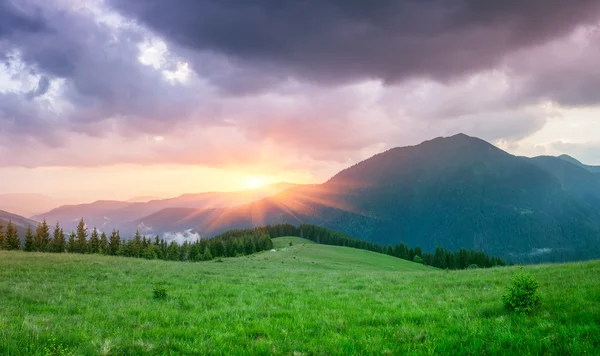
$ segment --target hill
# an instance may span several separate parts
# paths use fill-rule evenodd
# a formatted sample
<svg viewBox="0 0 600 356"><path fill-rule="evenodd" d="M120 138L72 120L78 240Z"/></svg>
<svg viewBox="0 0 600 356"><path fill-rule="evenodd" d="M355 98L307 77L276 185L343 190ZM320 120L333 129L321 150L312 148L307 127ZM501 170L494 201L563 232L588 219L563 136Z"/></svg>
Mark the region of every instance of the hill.
<svg viewBox="0 0 600 356"><path fill-rule="evenodd" d="M513 156L482 140L461 134L455 136L430 140L415 146L395 148L374 156L342 171L323 184L297 187L246 205L223 209L195 209L161 211L143 220L157 232L174 231L195 228L203 235L212 235L229 229L281 223L306 223L320 225L360 238L383 244L394 244L401 242L430 251L438 246L453 250L461 248L481 250L508 260L531 262L577 260L600 257L600 213L598 179L594 174L555 157L532 159Z"/></svg>
<svg viewBox="0 0 600 356"><path fill-rule="evenodd" d="M273 195L296 185L287 183L277 183L257 189L233 192L211 192L192 194L184 194L174 198L150 200L145 202L113 201L102 200L87 204L65 205L35 216L34 218L40 220L45 218L49 221L60 221L66 231L75 229L78 221L83 217L89 227L95 226L99 228L120 229L127 233L132 233L139 228L143 230L144 226L142 218L164 209L183 208L200 209L230 207L247 203ZM142 219L134 225L130 224L123 224L137 219Z"/></svg>
<svg viewBox="0 0 600 356"><path fill-rule="evenodd" d="M272 239L275 248L277 252L264 253L256 256L256 258L272 263L283 262L292 263L296 266L310 268L330 270L371 270L394 271L423 271L432 269L421 264L411 262L394 257L373 252L348 247L321 245L306 239L295 237L281 237ZM292 245L288 245L291 241Z"/></svg>
<svg viewBox="0 0 600 356"><path fill-rule="evenodd" d="M600 173L600 166L593 166L584 164L578 160L568 155L563 154L558 157L559 158L589 171L595 173Z"/></svg>
<svg viewBox="0 0 600 356"><path fill-rule="evenodd" d="M38 222L24 217L19 215L0 210L0 221L5 227L9 220L16 226L16 227L20 237L23 240L26 228L30 225L34 230L38 223Z"/></svg>
<svg viewBox="0 0 600 356"><path fill-rule="evenodd" d="M520 267L459 271L429 269L422 271L404 271L388 269L384 254L371 256L339 247L305 244L294 238L292 248L283 252L264 252L252 256L195 263L152 261L140 259L69 254L47 254L0 251L0 294L2 298L2 328L0 334L0 355L43 355L46 349L63 349L65 354L87 355L108 354L155 354L202 355L243 354L303 355L320 354L508 355L539 354L574 355L596 354L600 339L600 291L597 287L600 262L527 266L522 268L539 281L542 304L532 315L516 315L503 309L501 296ZM161 282L168 296L163 300L153 298L153 290ZM346 252L357 253L350 259Z"/></svg>

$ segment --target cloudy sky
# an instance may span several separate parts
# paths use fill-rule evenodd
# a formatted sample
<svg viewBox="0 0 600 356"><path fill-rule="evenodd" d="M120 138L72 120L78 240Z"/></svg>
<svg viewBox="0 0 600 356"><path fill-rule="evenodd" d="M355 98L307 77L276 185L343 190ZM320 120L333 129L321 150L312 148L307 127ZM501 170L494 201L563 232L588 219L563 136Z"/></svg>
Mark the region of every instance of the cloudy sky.
<svg viewBox="0 0 600 356"><path fill-rule="evenodd" d="M122 199L138 195L174 195L186 192L242 189L259 181L322 182L340 169L383 150L462 132L488 140L514 154L531 155L568 153L588 163L600 163L600 0L377 0L247 0L0 0L0 193L31 192L82 197Z"/></svg>

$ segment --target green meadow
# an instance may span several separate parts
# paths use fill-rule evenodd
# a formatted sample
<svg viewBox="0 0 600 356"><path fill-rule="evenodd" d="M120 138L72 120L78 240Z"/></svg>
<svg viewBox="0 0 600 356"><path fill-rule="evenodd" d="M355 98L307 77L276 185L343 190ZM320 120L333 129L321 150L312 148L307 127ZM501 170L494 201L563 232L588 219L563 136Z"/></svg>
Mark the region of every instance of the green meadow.
<svg viewBox="0 0 600 356"><path fill-rule="evenodd" d="M0 355L372 355L589 355L600 354L600 261L522 267L540 283L541 306L528 316L506 311L501 300L505 288L521 267L510 267L455 271L444 271L373 252L342 247L318 245L304 239L283 237L273 240L277 252L266 251L251 256L190 263L91 255L31 253L0 251ZM162 299L154 298L154 289L162 285L168 295Z"/></svg>

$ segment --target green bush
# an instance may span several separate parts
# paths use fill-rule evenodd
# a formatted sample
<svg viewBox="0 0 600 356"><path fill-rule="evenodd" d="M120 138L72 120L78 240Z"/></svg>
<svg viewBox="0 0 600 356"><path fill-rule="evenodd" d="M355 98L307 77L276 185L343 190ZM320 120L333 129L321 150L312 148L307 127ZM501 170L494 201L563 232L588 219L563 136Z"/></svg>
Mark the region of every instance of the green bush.
<svg viewBox="0 0 600 356"><path fill-rule="evenodd" d="M156 284L153 289L153 295L154 299L166 299L167 297L167 290L165 286L161 283L157 284Z"/></svg>
<svg viewBox="0 0 600 356"><path fill-rule="evenodd" d="M480 267L476 264L473 264L469 265L466 269L470 270L473 269L479 269Z"/></svg>
<svg viewBox="0 0 600 356"><path fill-rule="evenodd" d="M424 261L422 257L418 255L415 255L413 259L414 262L422 264L424 263Z"/></svg>
<svg viewBox="0 0 600 356"><path fill-rule="evenodd" d="M518 313L529 313L535 309L540 303L541 299L537 292L539 284L532 276L521 271L514 278L511 285L507 287L507 294L502 296L502 300L507 308Z"/></svg>
<svg viewBox="0 0 600 356"><path fill-rule="evenodd" d="M48 341L46 346L44 348L44 355L47 356L66 356L71 354L68 351L67 347L63 346L62 344L58 343L55 337L51 337Z"/></svg>

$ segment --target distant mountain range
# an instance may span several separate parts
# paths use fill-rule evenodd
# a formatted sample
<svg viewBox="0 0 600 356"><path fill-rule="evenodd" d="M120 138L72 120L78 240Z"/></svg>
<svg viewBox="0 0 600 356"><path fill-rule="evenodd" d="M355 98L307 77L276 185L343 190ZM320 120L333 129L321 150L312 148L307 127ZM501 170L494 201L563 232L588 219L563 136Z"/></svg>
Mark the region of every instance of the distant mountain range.
<svg viewBox="0 0 600 356"><path fill-rule="evenodd" d="M415 146L394 148L370 158L340 172L323 184L294 186L289 184L281 184L244 192L187 194L174 198L137 203L117 201L99 201L95 203L60 207L34 217L37 221L46 218L50 223L59 220L66 230L72 229L82 216L90 226L109 229L118 228L124 237L138 230L149 235L182 232L188 230L208 237L229 229L281 223L320 225L349 235L383 244L395 244L400 242L430 250L438 246L453 250L464 248L481 250L508 260L528 262L579 260L600 257L600 167L586 165L569 156L544 156L531 158L514 156L480 139L460 134L451 137L434 139Z"/></svg>
<svg viewBox="0 0 600 356"><path fill-rule="evenodd" d="M600 178L595 172L599 167L587 166L565 156L528 158L513 156L482 140L461 134L446 138L437 138L415 146L395 148L375 156L340 172L324 184L294 187L273 196L236 207L205 209L182 208L161 210L129 224L129 230L143 223L150 233L177 231L193 228L202 235L210 236L228 229L279 223L308 223L320 225L357 237L384 244L403 242L430 250L438 246L450 249L473 248L514 261L552 261L575 260L600 257Z"/></svg>
<svg viewBox="0 0 600 356"><path fill-rule="evenodd" d="M211 192L192 194L184 194L174 198L152 200L139 202L133 201L125 201L103 200L87 204L65 205L32 217L39 221L45 219L50 222L60 221L66 232L74 229L81 218L85 220L88 226L103 229L125 229L125 233L132 233L137 229L148 232L152 230L145 227L150 225L143 223L148 219L144 217L166 209L175 208L183 208L200 209L231 207L244 204L276 194L284 190L295 186L295 184L285 183L277 183L257 189L233 192ZM132 221L138 221L133 226Z"/></svg>
<svg viewBox="0 0 600 356"><path fill-rule="evenodd" d="M22 240L24 238L26 227L31 226L34 230L39 222L23 217L19 215L0 210L0 222L4 227L5 230L9 219L17 229L17 230Z"/></svg>

